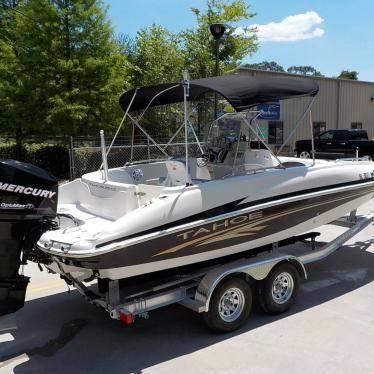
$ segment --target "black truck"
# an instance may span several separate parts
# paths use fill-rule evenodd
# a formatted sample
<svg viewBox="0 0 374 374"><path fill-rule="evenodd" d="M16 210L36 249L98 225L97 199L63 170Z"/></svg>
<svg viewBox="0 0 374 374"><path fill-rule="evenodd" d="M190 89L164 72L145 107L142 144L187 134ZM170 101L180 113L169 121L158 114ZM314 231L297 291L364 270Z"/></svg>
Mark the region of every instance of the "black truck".
<svg viewBox="0 0 374 374"><path fill-rule="evenodd" d="M314 139L315 157L318 158L332 159L350 157L356 157L356 149L358 148L359 157L366 157L372 161L374 158L374 140L369 140L366 130L356 129L337 129L335 130L329 130L322 133ZM295 151L298 157L305 158L312 158L311 145L311 140L300 140L295 142Z"/></svg>

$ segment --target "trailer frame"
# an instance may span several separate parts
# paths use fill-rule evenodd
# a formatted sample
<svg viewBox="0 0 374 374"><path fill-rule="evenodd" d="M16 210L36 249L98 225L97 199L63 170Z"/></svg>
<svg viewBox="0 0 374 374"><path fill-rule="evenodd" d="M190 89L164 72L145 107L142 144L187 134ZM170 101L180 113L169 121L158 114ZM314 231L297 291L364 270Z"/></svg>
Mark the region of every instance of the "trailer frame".
<svg viewBox="0 0 374 374"><path fill-rule="evenodd" d="M231 276L240 277L253 286L265 281L271 272L281 264L290 264L297 272L300 278L307 279L307 273L304 265L321 260L341 248L346 242L373 222L374 214L357 215L355 210L348 215L329 224L345 227L346 231L321 247L317 249L315 243L315 239L318 233L305 234L295 237L294 242L307 239L310 247L307 252L297 255L281 252L282 243L273 243L271 250L266 252L262 252L253 257L239 259L222 263L216 266L208 266L189 273L178 274L172 281L163 282L130 295L122 295L119 280L108 281L108 291L101 295L93 292L81 282L71 278L69 279L86 300L93 304L103 308L109 313L111 318L120 320L127 324L133 323L136 318L149 318L149 311L177 303L196 312L207 314L210 310L210 304L215 291L220 284Z"/></svg>

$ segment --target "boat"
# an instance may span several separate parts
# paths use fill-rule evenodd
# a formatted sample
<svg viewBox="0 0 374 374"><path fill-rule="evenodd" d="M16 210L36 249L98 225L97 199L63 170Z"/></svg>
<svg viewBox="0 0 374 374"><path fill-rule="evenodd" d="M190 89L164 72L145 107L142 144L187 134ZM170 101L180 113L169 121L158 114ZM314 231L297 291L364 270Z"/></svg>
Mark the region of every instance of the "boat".
<svg viewBox="0 0 374 374"><path fill-rule="evenodd" d="M278 157L268 148L251 149L249 142L254 125L248 119L248 111L262 102L308 96L313 99L319 90L317 84L310 79L245 77L233 75L138 88L123 94L119 101L126 113L155 106L195 99L207 91L219 92L236 110L235 122L229 115L238 132L232 142L227 141L227 123L223 133L219 130L224 118L215 122L208 148L199 158L184 156L159 161L135 163L118 168L93 172L60 188L58 212L73 216L80 224L44 233L37 244L38 248L54 258L54 271L61 269L71 274L87 278L93 277L119 279L200 262L259 247L305 232L332 221L355 209L372 198L374 193L374 163L367 161L338 161L334 162Z"/></svg>
<svg viewBox="0 0 374 374"><path fill-rule="evenodd" d="M374 162L361 159L353 159L330 161L280 156L267 145L258 123L260 111L256 109L259 104L277 100L308 98L310 102L284 144L291 138L296 128L302 124L318 93L318 86L312 79L281 77L252 77L230 75L192 80L185 76L181 82L135 88L120 96L120 104L125 113L118 132L126 117L165 155L164 159L128 163L121 167L109 168L107 158L115 141L107 148L101 131L102 165L99 170L85 174L80 178L57 187L46 175L15 162L4 161L3 166L8 168L0 177L0 189L4 204L0 214L0 225L15 219L4 214L10 209L19 214L27 209L39 211L38 235L33 235L33 248L27 249L28 256L73 283L96 279L117 280L208 261L257 249L306 232L333 221L356 209L374 197ZM146 131L135 117L134 112L141 112L139 118L151 107L173 103L184 103L184 121L178 131L184 130L185 154L171 157ZM202 144L189 121L190 102L209 92L220 95L236 110L213 121L206 141ZM49 183L34 183L23 175L20 181L12 168L37 174ZM189 134L194 136L201 152L198 157L189 153Z"/></svg>

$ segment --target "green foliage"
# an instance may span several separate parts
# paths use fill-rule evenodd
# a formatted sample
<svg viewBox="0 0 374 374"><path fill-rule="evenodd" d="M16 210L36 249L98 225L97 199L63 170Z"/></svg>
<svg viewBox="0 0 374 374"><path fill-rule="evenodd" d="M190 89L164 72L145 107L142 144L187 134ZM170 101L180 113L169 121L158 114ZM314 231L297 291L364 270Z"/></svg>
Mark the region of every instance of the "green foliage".
<svg viewBox="0 0 374 374"><path fill-rule="evenodd" d="M339 76L338 77L339 79L343 79L358 80L358 75L360 74L356 71L342 70Z"/></svg>
<svg viewBox="0 0 374 374"><path fill-rule="evenodd" d="M88 148L79 148L74 151L74 165L76 169L76 175L82 175L86 173L91 172L98 169L102 163L101 152L96 149ZM110 167L114 167L111 164ZM111 155L112 151L111 152L109 155ZM123 166L123 162L121 166Z"/></svg>
<svg viewBox="0 0 374 374"><path fill-rule="evenodd" d="M287 69L287 71L288 73L293 74L306 75L319 77L323 77L323 75L313 67L311 66L292 66Z"/></svg>
<svg viewBox="0 0 374 374"><path fill-rule="evenodd" d="M262 70L267 71L281 72L285 72L284 68L276 62L274 61L263 61L259 63L249 64L245 64L244 67L248 67L249 68Z"/></svg>
<svg viewBox="0 0 374 374"><path fill-rule="evenodd" d="M63 146L59 145L53 145L42 143L33 143L31 144L26 144L25 147L27 154L27 162L40 167L48 171L57 178L61 179L65 179L69 178L69 153L67 148Z"/></svg>
<svg viewBox="0 0 374 374"><path fill-rule="evenodd" d="M0 143L0 159L10 159L25 160L26 158L26 150L24 146L19 146L15 143Z"/></svg>
<svg viewBox="0 0 374 374"><path fill-rule="evenodd" d="M53 145L42 143L36 143L26 144L20 147L15 143L6 143L4 144L0 144L0 159L15 159L32 164L46 170L59 179L69 179L69 153L66 147L59 145Z"/></svg>
<svg viewBox="0 0 374 374"><path fill-rule="evenodd" d="M209 26L210 24L219 22L227 24L225 34L220 43L219 55L220 65L220 72L225 73L238 67L242 59L246 56L253 54L258 48L256 35L254 29L245 28L245 34L236 34L236 23L252 18L255 14L249 12L249 7L244 0L234 0L230 1L218 0L207 0L207 9L205 12L196 8L191 8L196 17L197 24L197 28L189 28L179 34L182 41L185 55L185 65L189 72L192 78L200 78L214 75L214 52L216 47L215 42L210 33Z"/></svg>
<svg viewBox="0 0 374 374"><path fill-rule="evenodd" d="M129 85L125 78L130 65L126 57L118 51L105 10L99 0L39 0L37 1L21 1L17 6L17 12L12 11L12 22L6 26L7 39L0 36L0 91L1 123L3 131L15 132L18 138L30 135L83 135L98 131L100 127L114 126L120 114L117 102L119 94Z"/></svg>
<svg viewBox="0 0 374 374"><path fill-rule="evenodd" d="M184 58L183 52L179 44L177 36L160 26L154 24L149 27L141 29L137 34L133 48L130 52L129 57L134 67L132 74L132 85L137 86L174 81L180 81L183 72Z"/></svg>
<svg viewBox="0 0 374 374"><path fill-rule="evenodd" d="M132 39L124 35L120 35L118 39L121 51L127 55L132 67L130 70L132 86L141 86L166 82L180 81L183 73L184 65L184 54L179 42L177 35L170 32L161 26L156 25L152 25L142 29L137 33L136 39ZM142 120L142 124L147 130L151 134L155 136L168 136L174 128L173 124L176 122L176 118L182 114L179 105L173 105L168 108L158 107L148 111ZM126 126L127 131L126 134L130 135L131 126Z"/></svg>
<svg viewBox="0 0 374 374"><path fill-rule="evenodd" d="M44 140L53 136L87 135L96 134L101 127L108 133L116 127L122 114L118 105L118 97L123 90L131 87L169 81L180 81L183 70L188 70L192 79L214 75L214 53L216 45L209 31L209 24L222 21L227 24L226 32L219 45L220 71L225 73L236 68L244 57L255 52L258 48L255 30L244 27L245 32L239 35L235 32L237 25L250 19L254 14L249 12L249 7L245 0L206 0L206 10L192 9L196 19L197 26L178 33L173 33L158 25L152 25L139 31L135 39L122 35L115 38L102 0L0 0L0 133L16 136L19 151L25 139L30 135ZM166 136L175 131L181 112L179 106L171 106L170 111L157 108L145 116L143 123L153 135ZM155 122L161 125L155 134Z"/></svg>

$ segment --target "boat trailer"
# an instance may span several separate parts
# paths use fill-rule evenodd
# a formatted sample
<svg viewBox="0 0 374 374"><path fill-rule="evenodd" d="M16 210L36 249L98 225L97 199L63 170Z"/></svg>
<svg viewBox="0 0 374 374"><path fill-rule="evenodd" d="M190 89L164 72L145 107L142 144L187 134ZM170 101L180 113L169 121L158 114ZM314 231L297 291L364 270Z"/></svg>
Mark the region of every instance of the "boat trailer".
<svg viewBox="0 0 374 374"><path fill-rule="evenodd" d="M208 326L214 331L223 332L231 331L241 326L249 315L253 299L256 297L262 309L271 314L277 314L288 310L294 302L297 294L300 279L307 279L307 273L304 265L321 260L342 247L346 242L373 222L374 214L362 215L357 216L355 211L331 224L348 228L345 232L321 247L317 246L315 240L319 233L313 232L290 238L278 243L274 243L270 249L251 257L245 257L198 269L191 272L179 273L167 281L155 280L151 286L128 293L118 280L108 281L106 289L102 292L93 291L82 283L71 278L71 282L88 302L103 308L110 314L111 318L120 320L126 324L134 323L136 318L149 318L149 311L168 305L178 303L194 311L202 314ZM298 255L281 252L287 245L301 241L308 244L306 251Z"/></svg>
<svg viewBox="0 0 374 374"><path fill-rule="evenodd" d="M121 285L121 281L108 281L104 291L93 291L94 287L88 286L74 279L66 279L70 284L74 285L84 298L92 304L105 309L113 319L121 320L125 324L133 324L136 318L149 318L149 311L177 303L203 315L205 321L209 328L217 332L226 332L234 330L241 326L246 320L249 314L253 299L256 298L263 310L268 313L275 314L284 312L290 308L294 302L298 291L300 278L307 279L307 273L304 265L321 260L341 248L346 242L373 222L374 214L361 215L357 216L355 211L349 215L331 223L348 229L330 242L318 248L315 241L319 233L315 232L308 233L284 240L278 243L274 243L269 250L261 252L254 256L240 258L228 261L223 259L220 264L205 267L189 272L175 274L170 281L154 280L152 285L130 293ZM297 242L304 242L306 251L298 255L287 253L287 246Z"/></svg>

